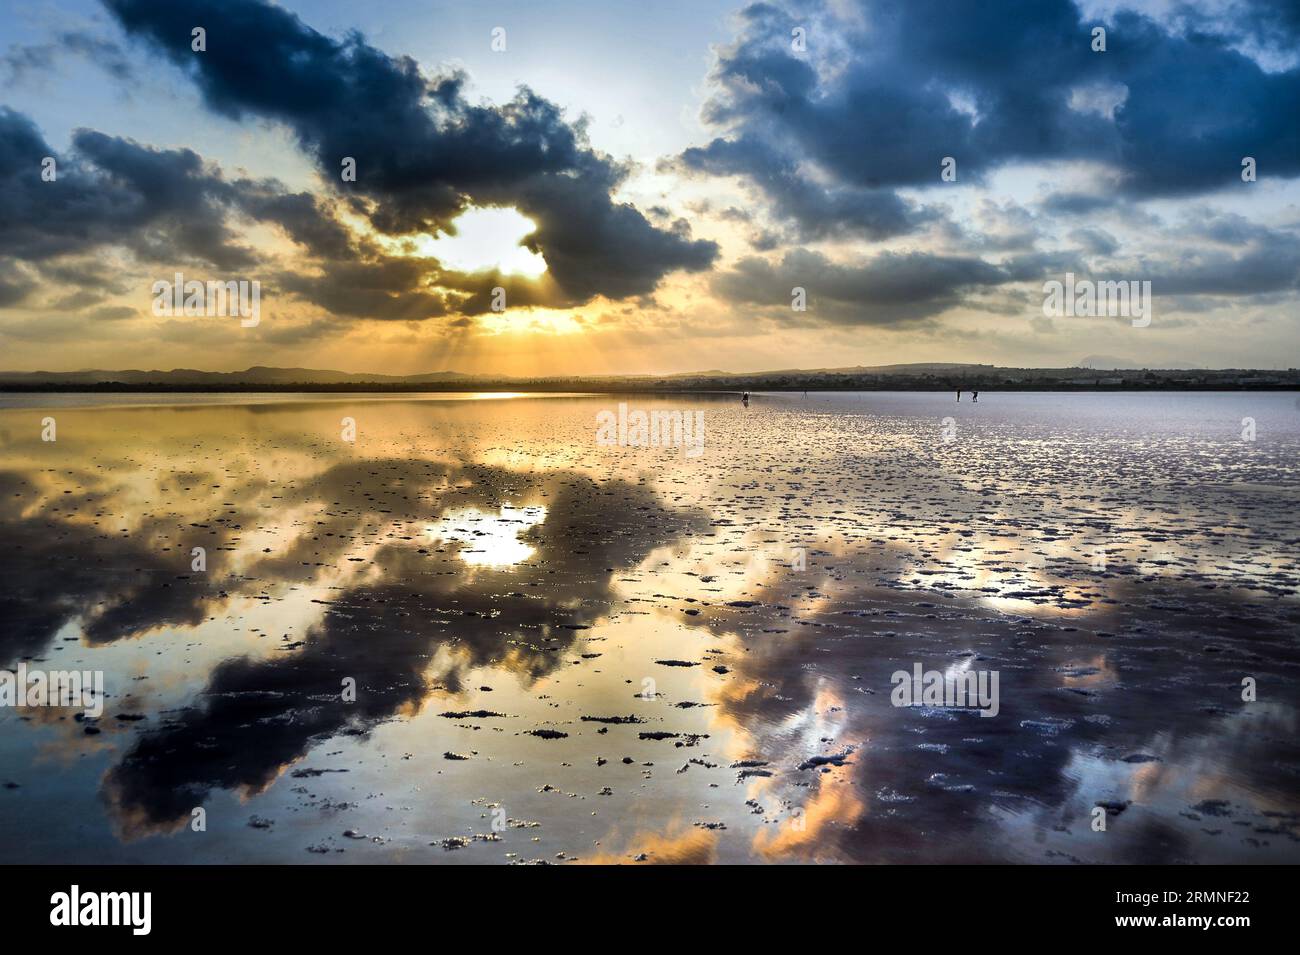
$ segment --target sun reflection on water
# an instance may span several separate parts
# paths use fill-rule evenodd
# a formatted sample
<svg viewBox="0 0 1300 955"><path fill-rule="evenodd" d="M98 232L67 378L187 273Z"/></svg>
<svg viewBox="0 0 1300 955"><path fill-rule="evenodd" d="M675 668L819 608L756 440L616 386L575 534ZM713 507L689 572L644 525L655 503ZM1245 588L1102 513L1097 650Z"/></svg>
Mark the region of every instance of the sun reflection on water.
<svg viewBox="0 0 1300 955"><path fill-rule="evenodd" d="M438 523L427 527L427 533L436 541L459 544L458 557L469 565L501 568L516 565L532 556L536 547L519 539L520 534L545 521L547 510L545 506L531 506L519 508L504 504L496 515L471 507L450 510L443 514Z"/></svg>

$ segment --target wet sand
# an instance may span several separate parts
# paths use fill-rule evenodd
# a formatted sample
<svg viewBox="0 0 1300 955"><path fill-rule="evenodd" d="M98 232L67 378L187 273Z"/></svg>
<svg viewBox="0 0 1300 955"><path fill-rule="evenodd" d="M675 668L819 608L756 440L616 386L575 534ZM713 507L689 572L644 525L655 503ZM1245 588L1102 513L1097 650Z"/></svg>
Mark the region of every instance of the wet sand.
<svg viewBox="0 0 1300 955"><path fill-rule="evenodd" d="M108 700L98 720L58 708L0 708L0 862L590 863L599 862L1300 862L1300 748L1297 744L1300 502L1300 412L1295 394L1014 395L983 392L977 405L936 394L755 395L747 408L727 398L547 397L487 400L220 398L106 407L0 407L0 668L102 669ZM703 451L598 445L595 416L625 401L637 408L705 412ZM997 670L999 713L892 705L891 673L918 665L942 671ZM57 442L41 441L43 416L56 417ZM342 417L355 419L356 442L341 439ZM206 570L191 569L193 547L206 549ZM1242 418L1256 420L1256 440L1242 440Z"/></svg>

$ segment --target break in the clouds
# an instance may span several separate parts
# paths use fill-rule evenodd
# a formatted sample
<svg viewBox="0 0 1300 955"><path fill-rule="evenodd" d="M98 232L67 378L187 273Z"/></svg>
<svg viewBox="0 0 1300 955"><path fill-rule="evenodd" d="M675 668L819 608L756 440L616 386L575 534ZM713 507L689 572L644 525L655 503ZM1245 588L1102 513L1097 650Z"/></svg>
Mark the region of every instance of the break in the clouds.
<svg viewBox="0 0 1300 955"><path fill-rule="evenodd" d="M717 254L714 243L690 239L687 227L656 228L633 206L610 197L628 174L628 168L588 146L581 123L568 123L556 105L526 87L503 106L471 104L465 93L466 77L457 71L427 76L411 58L389 56L354 34L342 40L327 38L284 9L254 0L229 0L215 7L197 0L107 0L107 6L130 34L142 38L193 77L210 108L237 120L251 115L284 122L311 155L324 179L355 195L372 225L384 234L438 233L469 206L514 206L537 224L526 245L545 257L554 286L550 295L535 295L535 304L574 305L598 295L620 297L648 293L668 271L709 267ZM207 51L197 57L191 48L191 27L201 22L208 32ZM342 182L343 160L355 160L356 182Z"/></svg>
<svg viewBox="0 0 1300 955"><path fill-rule="evenodd" d="M447 16L445 8L343 10L309 0L54 0L56 28L0 24L0 68L14 97L0 108L0 339L23 366L58 366L33 348L75 341L66 365L118 364L147 347L165 364L332 364L377 371L640 372L695 370L718 348L734 369L954 359L1058 366L1104 350L1136 363L1277 365L1300 336L1300 14L1285 0L1049 0L971 4L922 0L808 0L639 7L600 26L586 0L562 0L535 16L489 1L472 18ZM147 310L150 282L182 269L192 278L259 279L270 318L240 332L183 317L155 323ZM1043 321L1041 284L1065 274L1152 282L1157 320L1141 331L1109 322ZM448 252L482 210L510 212L523 226L475 259ZM657 26L696 53L696 73L640 48ZM497 22L510 34L510 50L488 51ZM517 272L521 248L544 269ZM791 308L794 288L806 290L807 311ZM57 182L41 178L44 161L57 163ZM1247 156L1258 177L1242 180Z"/></svg>
<svg viewBox="0 0 1300 955"><path fill-rule="evenodd" d="M354 33L341 41L325 37L282 8L251 0L211 4L113 0L105 5L151 58L160 51L194 80L210 110L238 121L272 120L286 125L318 166L324 189L317 195L290 191L273 179L231 178L191 149L156 149L88 128L74 130L71 151L60 156L29 117L7 109L0 113L0 177L8 196L0 215L0 253L10 256L0 293L6 305L25 300L35 287L24 265L113 245L128 249L144 262L196 263L219 270L266 274L276 286L334 315L351 318L416 320L489 311L491 289L502 285L515 305L574 306L601 295L612 299L648 294L670 271L707 269L718 255L715 243L692 239L684 221L653 226L636 207L612 198L630 167L589 147L581 122L568 122L556 105L524 87L503 106L470 104L464 93L465 75L452 71L428 78L410 58L388 56ZM436 258L393 255L374 241L376 235L396 237L454 231L453 220L470 205L515 207L537 224L524 243L547 260L547 275L540 281L442 268ZM285 270L240 239L246 221L274 223L309 256ZM33 70L54 62L47 45L11 51L8 62ZM339 210L361 213L374 231L360 236L342 224ZM31 174L47 156L57 164L57 186ZM104 55L118 48L107 40L95 46L77 34L77 47ZM201 23L207 34L206 51L191 50L192 28ZM343 181L343 160L356 164L356 180Z"/></svg>

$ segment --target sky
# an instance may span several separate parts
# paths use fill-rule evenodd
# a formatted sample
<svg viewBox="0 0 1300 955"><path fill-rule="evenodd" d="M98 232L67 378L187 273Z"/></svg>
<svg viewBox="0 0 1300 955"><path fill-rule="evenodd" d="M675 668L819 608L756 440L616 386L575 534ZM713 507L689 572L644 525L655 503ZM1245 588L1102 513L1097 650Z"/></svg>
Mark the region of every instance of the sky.
<svg viewBox="0 0 1300 955"><path fill-rule="evenodd" d="M1300 339L1300 5L1293 0L942 2L919 0L537 2L55 0L11 6L0 22L0 370L310 367L393 374L446 370L488 375L655 374L946 362L1042 367L1294 367ZM1116 314L1068 315L1045 308L1045 282L1150 282L1149 321ZM257 314L181 308L160 287L181 281L257 284Z"/></svg>

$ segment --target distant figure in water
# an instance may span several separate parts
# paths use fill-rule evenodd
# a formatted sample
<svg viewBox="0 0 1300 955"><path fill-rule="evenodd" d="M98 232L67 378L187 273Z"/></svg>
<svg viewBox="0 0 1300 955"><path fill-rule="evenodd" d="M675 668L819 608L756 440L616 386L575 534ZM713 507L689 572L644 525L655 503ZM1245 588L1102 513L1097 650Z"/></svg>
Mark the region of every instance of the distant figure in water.
<svg viewBox="0 0 1300 955"><path fill-rule="evenodd" d="M973 391L972 396L972 402L978 402L978 397L979 391Z"/></svg>
<svg viewBox="0 0 1300 955"><path fill-rule="evenodd" d="M963 391L959 390L957 392L956 399L959 403L960 401L962 392Z"/></svg>
<svg viewBox="0 0 1300 955"><path fill-rule="evenodd" d="M746 408L749 403L749 395L747 392L742 394L742 403Z"/></svg>

